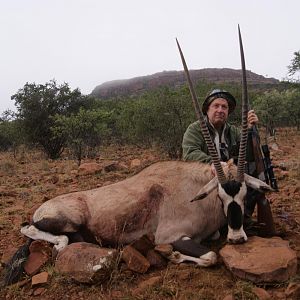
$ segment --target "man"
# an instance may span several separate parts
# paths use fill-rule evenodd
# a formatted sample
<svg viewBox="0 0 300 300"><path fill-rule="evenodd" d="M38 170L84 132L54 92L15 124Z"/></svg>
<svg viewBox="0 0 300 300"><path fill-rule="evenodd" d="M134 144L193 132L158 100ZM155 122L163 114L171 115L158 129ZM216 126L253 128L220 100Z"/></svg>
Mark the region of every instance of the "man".
<svg viewBox="0 0 300 300"><path fill-rule="evenodd" d="M236 100L229 92L219 89L215 89L207 96L203 104L202 109L205 116L211 137L215 144L218 153L221 160L221 164L226 165L226 161L232 158L237 162L240 138L240 130L227 122L228 117L234 110L236 106ZM196 160L207 163L211 163L211 159L199 125L199 121L196 121L188 127L183 137L182 147L183 149L183 159L187 161ZM245 219L251 216L254 210L256 202L254 197L247 197L245 208ZM249 129L258 122L258 118L254 111L250 110L248 113L248 127ZM214 166L212 163L211 166L213 175L216 175Z"/></svg>

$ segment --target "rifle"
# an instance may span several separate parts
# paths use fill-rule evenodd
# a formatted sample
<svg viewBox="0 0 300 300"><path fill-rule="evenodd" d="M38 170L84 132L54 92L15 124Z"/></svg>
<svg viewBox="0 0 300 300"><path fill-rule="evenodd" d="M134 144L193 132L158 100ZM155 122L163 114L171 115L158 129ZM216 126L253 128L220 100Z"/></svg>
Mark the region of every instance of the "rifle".
<svg viewBox="0 0 300 300"><path fill-rule="evenodd" d="M261 147L259 134L255 125L253 129L249 132L249 136L250 151L252 150L254 160L248 162L248 174L252 176L256 177L264 181L268 184L276 191L278 191L277 182L273 172L273 168L270 157L270 153L268 145L262 145ZM273 218L271 209L270 204L264 193L262 193L249 189L248 194L247 201L249 201L248 205L252 205L252 209L254 209L253 205L257 204L257 223L263 225L259 227L259 236L271 236L275 234L275 230Z"/></svg>
<svg viewBox="0 0 300 300"><path fill-rule="evenodd" d="M248 134L248 153L248 157L252 158L252 161L248 161L248 174L252 176L256 177L270 185L274 190L278 190L277 182L274 174L268 145L261 146L259 134L256 126L254 125ZM252 189L248 189L246 204L250 205L250 213L252 213L257 202L257 222L264 225L259 228L259 235L264 236L271 236L275 234L275 228L270 204L264 193L258 192ZM247 89L246 72L244 55L240 29L238 25L239 40L241 57L242 66L243 88L243 96L247 96Z"/></svg>

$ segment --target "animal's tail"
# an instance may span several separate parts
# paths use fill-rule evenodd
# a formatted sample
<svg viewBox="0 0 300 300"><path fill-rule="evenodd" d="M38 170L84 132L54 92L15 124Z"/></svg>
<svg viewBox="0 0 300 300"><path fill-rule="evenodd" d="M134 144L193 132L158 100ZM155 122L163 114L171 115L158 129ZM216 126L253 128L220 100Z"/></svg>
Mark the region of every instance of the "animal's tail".
<svg viewBox="0 0 300 300"><path fill-rule="evenodd" d="M29 255L29 247L33 240L32 239L28 239L25 244L20 247L13 256L7 264L5 269L5 273L4 278L1 285L3 286L7 286L17 282L21 277L24 271L24 265Z"/></svg>

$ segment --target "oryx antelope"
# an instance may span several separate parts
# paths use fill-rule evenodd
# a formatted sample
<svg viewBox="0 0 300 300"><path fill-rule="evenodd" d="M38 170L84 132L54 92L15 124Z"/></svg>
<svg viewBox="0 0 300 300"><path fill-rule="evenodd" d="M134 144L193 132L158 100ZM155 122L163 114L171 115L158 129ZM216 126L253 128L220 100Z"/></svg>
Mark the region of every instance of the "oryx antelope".
<svg viewBox="0 0 300 300"><path fill-rule="evenodd" d="M247 104L244 103L242 136L237 169L228 162L228 170L223 170L217 153L211 140L201 110L197 110L202 129L218 176L212 178L210 165L197 162L186 162L178 161L158 162L146 168L138 174L120 182L91 190L62 195L48 201L41 205L34 214L32 224L22 228L21 232L29 238L45 240L53 243L56 250L60 251L66 247L70 239L76 236L77 240L85 240L97 242L102 245L111 246L130 243L144 235L151 232L154 236L156 244L171 243L176 251L168 257L174 262L180 262L184 260L191 260L202 266L208 266L216 263L216 254L208 250L204 250L199 246L198 242L217 232L222 225L228 223L228 241L234 243L246 242L247 237L243 229L244 200L247 190L246 185L263 192L271 189L267 184L244 173L245 153L247 133ZM195 97L181 50L180 50L193 98Z"/></svg>

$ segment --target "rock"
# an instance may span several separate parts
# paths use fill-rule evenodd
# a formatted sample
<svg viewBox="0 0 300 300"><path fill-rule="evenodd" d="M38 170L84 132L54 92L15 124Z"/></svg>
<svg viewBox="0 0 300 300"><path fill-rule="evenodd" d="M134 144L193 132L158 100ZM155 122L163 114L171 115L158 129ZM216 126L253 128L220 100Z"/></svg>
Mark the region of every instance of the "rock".
<svg viewBox="0 0 300 300"><path fill-rule="evenodd" d="M101 283L109 279L114 267L116 266L117 252L115 249L102 248L96 245L83 242L78 243L74 243L69 245L58 254L57 259L55 265L55 269L59 272L67 275L74 279L75 281L83 283Z"/></svg>
<svg viewBox="0 0 300 300"><path fill-rule="evenodd" d="M146 257L146 258L149 262L151 267L153 267L157 269L161 269L166 267L167 265L167 260L163 257L158 252L153 249L150 249L147 254Z"/></svg>
<svg viewBox="0 0 300 300"><path fill-rule="evenodd" d="M132 245L131 246L141 253L144 256L146 256L149 250L154 248L155 246L154 242L146 235L144 235L139 239L130 244Z"/></svg>
<svg viewBox="0 0 300 300"><path fill-rule="evenodd" d="M44 254L45 253L37 252L32 252L34 253L30 253L28 258L24 265L24 269L27 274L31 276L37 273L45 263L49 260L49 256Z"/></svg>
<svg viewBox="0 0 300 300"><path fill-rule="evenodd" d="M32 285L33 287L39 285L47 283L48 281L49 274L46 272L42 272L38 274L33 276L32 279Z"/></svg>
<svg viewBox="0 0 300 300"><path fill-rule="evenodd" d="M130 167L131 169L136 168L141 166L141 160L139 159L133 159L130 163Z"/></svg>
<svg viewBox="0 0 300 300"><path fill-rule="evenodd" d="M149 269L150 265L149 261L139 252L131 246L130 245L126 246L125 246L122 252L122 258L125 262L128 268L129 269L135 272L141 273L145 273Z"/></svg>
<svg viewBox="0 0 300 300"><path fill-rule="evenodd" d="M37 252L43 253L45 255L49 257L51 256L52 251L52 247L53 245L48 242L40 240L35 240L30 244L29 249L30 253Z"/></svg>
<svg viewBox="0 0 300 300"><path fill-rule="evenodd" d="M287 299L285 293L280 291L274 291L272 294L272 299L281 300L285 300ZM291 300L290 298L289 300Z"/></svg>
<svg viewBox="0 0 300 300"><path fill-rule="evenodd" d="M267 300L271 299L271 296L265 289L257 287L254 287L252 290L253 293L257 296L259 300Z"/></svg>
<svg viewBox="0 0 300 300"><path fill-rule="evenodd" d="M289 299L296 299L294 300L300 299L300 285L299 283L291 282L288 286L286 290L285 289L285 294L288 298Z"/></svg>
<svg viewBox="0 0 300 300"><path fill-rule="evenodd" d="M155 276L153 277L152 277L139 283L138 287L137 288L133 290L132 294L135 295L136 295L152 287L157 285L161 280L161 276Z"/></svg>
<svg viewBox="0 0 300 300"><path fill-rule="evenodd" d="M227 268L235 275L240 278L249 280L255 283L269 283L285 281L296 274L297 266L297 257L296 252L289 247L289 242L276 237L268 239L257 237L250 237L246 243L238 245L227 245L220 250L220 254Z"/></svg>
<svg viewBox="0 0 300 300"><path fill-rule="evenodd" d="M103 167L106 173L107 171L107 173L110 172L116 171L120 169L119 165L117 161L110 161L112 162L105 163Z"/></svg>
<svg viewBox="0 0 300 300"><path fill-rule="evenodd" d="M37 273L46 262L48 262L51 256L52 248L51 244L45 241L37 240L31 243L29 247L29 251L30 253L28 258L26 262L25 263L24 268L25 272L29 275L33 275Z"/></svg>
<svg viewBox="0 0 300 300"><path fill-rule="evenodd" d="M36 288L38 289L34 290L33 295L36 296L42 295L46 290L45 288L39 287L41 288Z"/></svg>
<svg viewBox="0 0 300 300"><path fill-rule="evenodd" d="M95 162L92 162L88 163L83 163L79 166L78 171L78 175L92 175L98 173L100 173L102 170L103 169L101 165Z"/></svg>
<svg viewBox="0 0 300 300"><path fill-rule="evenodd" d="M161 244L157 245L154 249L155 250L161 254L162 256L167 257L171 255L173 251L173 249L172 245L168 244Z"/></svg>

